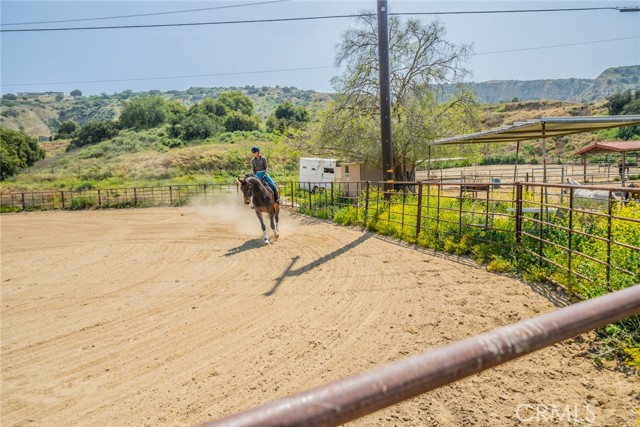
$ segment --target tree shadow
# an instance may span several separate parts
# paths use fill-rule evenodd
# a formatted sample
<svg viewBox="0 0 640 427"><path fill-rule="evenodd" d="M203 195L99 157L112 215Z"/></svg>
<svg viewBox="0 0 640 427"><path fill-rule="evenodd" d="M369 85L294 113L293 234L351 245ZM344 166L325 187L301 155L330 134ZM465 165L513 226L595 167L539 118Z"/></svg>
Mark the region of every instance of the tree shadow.
<svg viewBox="0 0 640 427"><path fill-rule="evenodd" d="M301 275L339 256L361 244L373 236L373 233L367 232L352 242L308 264L294 270L292 269L295 263L299 260L299 256L292 258L291 262L279 277L276 278L274 286L268 291L263 294L265 296L270 296L274 294L282 283L287 277L292 277Z"/></svg>

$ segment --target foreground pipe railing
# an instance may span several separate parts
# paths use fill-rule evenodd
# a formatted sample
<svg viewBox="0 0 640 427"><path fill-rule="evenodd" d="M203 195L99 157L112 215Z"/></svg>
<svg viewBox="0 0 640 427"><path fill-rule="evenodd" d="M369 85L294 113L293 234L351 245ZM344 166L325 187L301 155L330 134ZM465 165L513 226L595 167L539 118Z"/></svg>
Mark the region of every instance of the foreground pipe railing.
<svg viewBox="0 0 640 427"><path fill-rule="evenodd" d="M453 343L436 349L376 368L354 376L265 404L247 411L209 422L206 426L242 427L293 426L336 426L426 392L588 331L625 318L640 313L640 284L629 288L583 302Z"/></svg>

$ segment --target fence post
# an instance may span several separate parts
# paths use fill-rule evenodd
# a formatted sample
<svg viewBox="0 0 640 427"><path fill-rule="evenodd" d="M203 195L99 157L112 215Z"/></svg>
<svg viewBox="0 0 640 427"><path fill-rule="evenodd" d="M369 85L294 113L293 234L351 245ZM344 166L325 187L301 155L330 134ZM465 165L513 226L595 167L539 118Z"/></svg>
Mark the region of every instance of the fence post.
<svg viewBox="0 0 640 427"><path fill-rule="evenodd" d="M522 230L522 212L523 184L519 182L516 185L516 213L515 211L516 216L515 221L516 219L516 248L518 248L521 242Z"/></svg>
<svg viewBox="0 0 640 427"><path fill-rule="evenodd" d="M568 241L568 261L567 265L568 269L568 275L569 283L571 283L572 253L572 242L573 220L574 194L574 190L575 189L571 188L569 198L570 196L569 203L569 221L568 226L569 230Z"/></svg>
<svg viewBox="0 0 640 427"><path fill-rule="evenodd" d="M416 230L416 234L415 236L417 240L421 230L421 221L422 199L422 184L420 181L418 184L418 192L417 209Z"/></svg>
<svg viewBox="0 0 640 427"><path fill-rule="evenodd" d="M336 207L334 205L334 183L332 182L330 183L331 189L331 204L332 208Z"/></svg>
<svg viewBox="0 0 640 427"><path fill-rule="evenodd" d="M540 212L538 220L540 222L537 224L539 228L538 233L539 240L538 244L539 266L542 267L543 245L543 223L544 219L543 208L545 207L544 202L544 196L546 187L542 186L540 188Z"/></svg>
<svg viewBox="0 0 640 427"><path fill-rule="evenodd" d="M172 186L169 186L170 198L170 206L173 206L173 195Z"/></svg>
<svg viewBox="0 0 640 427"><path fill-rule="evenodd" d="M367 220L369 203L370 189L370 182L366 181L365 197L365 201L364 222L364 227L366 230L367 226Z"/></svg>
<svg viewBox="0 0 640 427"><path fill-rule="evenodd" d="M61 201L62 209L66 208L65 207L64 191L61 191Z"/></svg>
<svg viewBox="0 0 640 427"><path fill-rule="evenodd" d="M461 238L462 236L462 211L463 199L463 195L462 184L460 184L459 199L459 233L458 233Z"/></svg>
<svg viewBox="0 0 640 427"><path fill-rule="evenodd" d="M134 187L134 204L136 207L138 203L137 194L137 189L138 188Z"/></svg>
<svg viewBox="0 0 640 427"><path fill-rule="evenodd" d="M26 210L25 195L24 191L22 194L21 192L22 206L22 210Z"/></svg>
<svg viewBox="0 0 640 427"><path fill-rule="evenodd" d="M611 259L611 245L612 223L612 197L611 190L609 190L608 206L607 219L607 258L606 269L607 287L610 288L610 281Z"/></svg>
<svg viewBox="0 0 640 427"><path fill-rule="evenodd" d="M98 204L100 208L102 206L101 199L101 191L102 190L98 189Z"/></svg>

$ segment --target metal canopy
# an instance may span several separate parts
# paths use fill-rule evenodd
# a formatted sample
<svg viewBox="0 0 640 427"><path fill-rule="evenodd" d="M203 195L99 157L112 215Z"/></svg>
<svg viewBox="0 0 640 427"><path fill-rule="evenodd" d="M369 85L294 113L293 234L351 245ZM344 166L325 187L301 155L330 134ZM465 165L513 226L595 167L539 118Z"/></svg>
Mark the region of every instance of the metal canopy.
<svg viewBox="0 0 640 427"><path fill-rule="evenodd" d="M603 129L627 126L640 124L640 115L625 115L621 116L601 116L579 117L546 117L528 120L524 122L516 122L511 125L480 132L441 139L434 141L431 145L446 145L480 143L515 142L567 135L576 133L594 131Z"/></svg>

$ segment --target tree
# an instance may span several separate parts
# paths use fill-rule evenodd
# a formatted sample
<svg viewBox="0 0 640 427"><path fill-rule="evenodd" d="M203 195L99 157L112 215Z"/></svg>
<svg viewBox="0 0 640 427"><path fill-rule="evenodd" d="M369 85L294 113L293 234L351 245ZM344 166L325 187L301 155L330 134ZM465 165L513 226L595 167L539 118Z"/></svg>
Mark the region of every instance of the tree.
<svg viewBox="0 0 640 427"><path fill-rule="evenodd" d="M228 92L224 92L218 96L217 101L225 105L229 110L236 111L248 116L252 116L254 105L250 98L238 91L232 91Z"/></svg>
<svg viewBox="0 0 640 427"><path fill-rule="evenodd" d="M472 54L469 46L452 44L444 39L445 29L438 19L428 24L412 19L401 21L398 17L390 17L389 22L390 79L394 157L393 161L396 179L404 179L412 174L417 164L425 159L429 141L476 128L476 104L470 92L462 87L446 101L439 97L442 84L458 81L468 73L461 64ZM319 130L312 142L319 151L352 156L381 166L381 154L379 126L379 88L377 18L375 13L356 18L356 26L347 30L337 48L336 64L344 68L343 74L332 79L332 84L337 94L337 100L322 117Z"/></svg>
<svg viewBox="0 0 640 427"><path fill-rule="evenodd" d="M2 96L2 99L9 100L17 100L17 96L15 94L11 93L7 93Z"/></svg>
<svg viewBox="0 0 640 427"><path fill-rule="evenodd" d="M294 106L291 102L287 101L286 102L278 105L273 115L270 116L267 121L267 128L269 132L276 131L283 132L288 128L294 128L299 129L303 128L305 123L309 122L309 111L301 106Z"/></svg>
<svg viewBox="0 0 640 427"><path fill-rule="evenodd" d="M212 117L200 112L187 115L186 117L178 118L173 122L169 128L169 133L175 138L179 138L186 141L200 139L205 139L217 132L221 132L223 129L220 123L220 118Z"/></svg>
<svg viewBox="0 0 640 427"><path fill-rule="evenodd" d="M257 117L253 116L249 116L241 113L237 111L231 111L224 119L224 126L227 132L244 131L250 131L259 130L260 126L260 121Z"/></svg>
<svg viewBox="0 0 640 427"><path fill-rule="evenodd" d="M45 158L45 151L38 145L38 141L22 132L0 127L0 180L3 180L18 173L22 168L33 165L37 161Z"/></svg>
<svg viewBox="0 0 640 427"><path fill-rule="evenodd" d="M214 100L210 98L206 98L200 103L196 104L191 108L191 112L200 112L206 114L210 116L216 116L221 117L225 116L228 112L230 108L218 99Z"/></svg>
<svg viewBox="0 0 640 427"><path fill-rule="evenodd" d="M75 98L77 97L81 97L82 95L82 91L78 89L75 89L70 92L70 95Z"/></svg>
<svg viewBox="0 0 640 427"><path fill-rule="evenodd" d="M137 98L127 101L119 119L122 128L127 129L135 128L136 129L144 129L157 127L165 123L169 116L167 103L163 98L156 96L144 96L146 97Z"/></svg>
<svg viewBox="0 0 640 427"><path fill-rule="evenodd" d="M62 139L71 137L76 131L78 127L77 123L73 121L66 121L61 123L55 135L54 139Z"/></svg>
<svg viewBox="0 0 640 427"><path fill-rule="evenodd" d="M633 91L629 90L623 93L616 93L607 98L608 101L606 105L608 109L609 115L629 115L640 114L640 90ZM619 128L618 133L618 137L625 140L636 139L640 136L640 126L636 125Z"/></svg>
<svg viewBox="0 0 640 427"><path fill-rule="evenodd" d="M105 140L110 139L118 135L119 131L116 121L89 121L80 127L76 134L76 136L71 142L67 149L68 152L70 149L88 145L93 145Z"/></svg>

